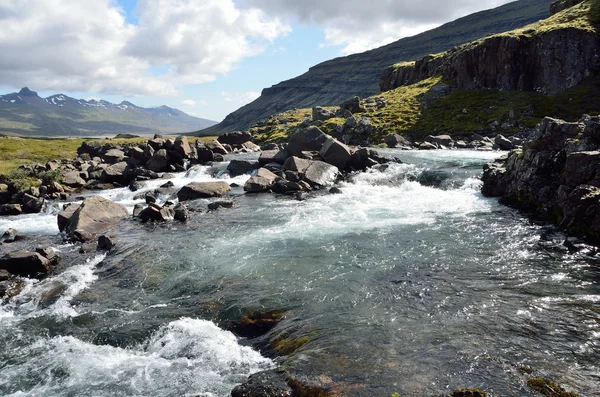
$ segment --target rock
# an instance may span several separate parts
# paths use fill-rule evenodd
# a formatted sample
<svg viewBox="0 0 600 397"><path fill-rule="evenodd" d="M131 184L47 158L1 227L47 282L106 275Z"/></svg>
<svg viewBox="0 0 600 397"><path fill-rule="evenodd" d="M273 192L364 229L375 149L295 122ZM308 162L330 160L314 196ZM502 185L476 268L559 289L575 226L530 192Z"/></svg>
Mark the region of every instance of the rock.
<svg viewBox="0 0 600 397"><path fill-rule="evenodd" d="M96 241L99 236L112 228L122 219L128 217L127 209L123 206L101 197L92 197L85 199L81 205L70 217L64 229L69 237L74 238L80 241Z"/></svg>
<svg viewBox="0 0 600 397"><path fill-rule="evenodd" d="M245 315L236 321L231 321L227 323L227 329L241 337L250 338L254 338L266 334L285 318L283 311L272 310L274 311L260 312L252 312Z"/></svg>
<svg viewBox="0 0 600 397"><path fill-rule="evenodd" d="M6 281L12 278L12 275L7 271L2 269L1 271L0 269L0 282Z"/></svg>
<svg viewBox="0 0 600 397"><path fill-rule="evenodd" d="M335 115L330 112L319 106L316 106L312 108L312 117L313 121L325 121L330 119L335 116Z"/></svg>
<svg viewBox="0 0 600 397"><path fill-rule="evenodd" d="M214 153L208 148L203 144L200 144L201 141L197 141L197 147L196 145L198 160L201 163L205 163L212 162L214 159Z"/></svg>
<svg viewBox="0 0 600 397"><path fill-rule="evenodd" d="M79 209L80 205L71 204L67 204L64 208L57 216L57 220L60 233L61 232L63 232L70 221L71 218L75 212Z"/></svg>
<svg viewBox="0 0 600 397"><path fill-rule="evenodd" d="M351 169L359 171L363 171L380 163L374 159L379 156L372 150L365 148L361 148L352 154L348 164Z"/></svg>
<svg viewBox="0 0 600 397"><path fill-rule="evenodd" d="M74 188L80 188L86 185L86 181L80 176L78 171L67 171L69 172L64 172L62 175L62 183L67 186Z"/></svg>
<svg viewBox="0 0 600 397"><path fill-rule="evenodd" d="M106 163L113 164L118 163L124 160L126 154L122 151L117 149L109 149L102 157L102 158Z"/></svg>
<svg viewBox="0 0 600 397"><path fill-rule="evenodd" d="M225 182L193 182L183 187L177 194L179 201L185 201L204 198L209 198L223 196L231 190L230 186Z"/></svg>
<svg viewBox="0 0 600 397"><path fill-rule="evenodd" d="M563 173L562 182L566 185L572 187L576 187L580 185L586 184L600 187L600 151L585 151L581 152L574 152L567 155Z"/></svg>
<svg viewBox="0 0 600 397"><path fill-rule="evenodd" d="M289 154L295 156L302 157L302 151L319 151L328 138L328 136L321 130L317 127L313 126L308 126L310 127L297 129L299 130L291 135L289 142L286 149Z"/></svg>
<svg viewBox="0 0 600 397"><path fill-rule="evenodd" d="M228 165L227 170L231 176L231 177L235 177L241 175L247 174L261 167L259 161L249 160L231 160L230 164Z"/></svg>
<svg viewBox="0 0 600 397"><path fill-rule="evenodd" d="M427 142L435 144L439 146L443 146L447 148L452 146L453 144L453 139L448 135L440 135L434 136L430 135L425 138L425 142Z"/></svg>
<svg viewBox="0 0 600 397"><path fill-rule="evenodd" d="M138 216L142 223L150 222L164 222L171 221L175 219L175 213L174 209L166 205L162 207L155 204L149 204Z"/></svg>
<svg viewBox="0 0 600 397"><path fill-rule="evenodd" d="M312 162L311 160L304 159L297 157L293 156L288 158L284 164L283 169L286 171L293 171L297 172L302 173L309 167Z"/></svg>
<svg viewBox="0 0 600 397"><path fill-rule="evenodd" d="M421 150L437 150L438 148L439 147L435 144L430 142L422 142L422 143L418 145L418 149Z"/></svg>
<svg viewBox="0 0 600 397"><path fill-rule="evenodd" d="M332 187L329 191L330 194L341 194L343 193L340 189L336 187Z"/></svg>
<svg viewBox="0 0 600 397"><path fill-rule="evenodd" d="M353 114L366 112L366 108L362 107L360 102L360 98L356 96L343 102L340 106L341 109L350 111Z"/></svg>
<svg viewBox="0 0 600 397"><path fill-rule="evenodd" d="M181 222L188 222L191 218L190 213L187 207L181 203L178 203L174 208L174 219Z"/></svg>
<svg viewBox="0 0 600 397"><path fill-rule="evenodd" d="M101 235L98 239L98 244L97 249L102 250L111 250L115 245L115 243L111 237L106 235Z"/></svg>
<svg viewBox="0 0 600 397"><path fill-rule="evenodd" d="M136 218L140 215L144 208L143 204L135 204L133 211L133 217Z"/></svg>
<svg viewBox="0 0 600 397"><path fill-rule="evenodd" d="M61 260L60 256L54 248L50 247L39 247L41 248L36 248L36 252L42 256L50 261L51 266L55 266L59 264Z"/></svg>
<svg viewBox="0 0 600 397"><path fill-rule="evenodd" d="M96 156L100 151L102 146L100 142L95 140L93 141L87 141L83 142L81 146L77 149L77 155L81 155L85 153L89 154L92 158Z"/></svg>
<svg viewBox="0 0 600 397"><path fill-rule="evenodd" d="M218 137L218 141L222 144L237 145L242 145L252 140L252 134L247 131L236 131L224 134Z"/></svg>
<svg viewBox="0 0 600 397"><path fill-rule="evenodd" d="M187 159L192 153L192 149L186 136L180 136L175 139L173 146L173 150L180 155L183 159Z"/></svg>
<svg viewBox="0 0 600 397"><path fill-rule="evenodd" d="M208 209L211 210L217 210L220 208L232 208L234 204L234 200L224 200L222 201L218 201L210 203L209 202Z"/></svg>
<svg viewBox="0 0 600 397"><path fill-rule="evenodd" d="M269 191L275 182L279 178L274 173L264 168L260 168L255 176L253 176L248 180L244 186L244 191L248 193L254 193L265 192Z"/></svg>
<svg viewBox="0 0 600 397"><path fill-rule="evenodd" d="M22 207L24 212L32 214L39 213L45 210L46 206L46 200L42 198L39 198L26 194L23 197L24 204Z"/></svg>
<svg viewBox="0 0 600 397"><path fill-rule="evenodd" d="M127 185L128 180L132 178L127 175L128 165L126 162L119 162L108 167L103 171L100 180L105 183L118 183L122 185Z"/></svg>
<svg viewBox="0 0 600 397"><path fill-rule="evenodd" d="M328 163L335 166L339 169L345 169L346 166L351 156L350 148L333 138L328 138L323 145L319 153L323 160Z"/></svg>
<svg viewBox="0 0 600 397"><path fill-rule="evenodd" d="M11 243L22 240L26 239L25 235L12 228L9 228L2 236L1 241L2 239L2 243Z"/></svg>
<svg viewBox="0 0 600 397"><path fill-rule="evenodd" d="M23 212L21 205L17 204L3 204L5 205L0 205L0 216L12 216L21 215Z"/></svg>
<svg viewBox="0 0 600 397"><path fill-rule="evenodd" d="M263 166L270 163L277 163L283 165L289 156L288 152L285 150L271 150L269 151L263 151L260 156L258 162Z"/></svg>
<svg viewBox="0 0 600 397"><path fill-rule="evenodd" d="M502 135L501 136L500 134L495 137L494 141L495 145L497 145L500 150L504 150L508 151L514 149L514 144L508 139Z"/></svg>
<svg viewBox="0 0 600 397"><path fill-rule="evenodd" d="M463 389L456 390L452 393L451 397L487 397L487 393L482 390L478 389L468 389L467 388Z"/></svg>
<svg viewBox="0 0 600 397"><path fill-rule="evenodd" d="M304 171L304 180L305 180L312 185L321 186L326 186L335 182L336 179L339 174L339 169L336 167L327 163L320 161L313 161L308 168Z"/></svg>
<svg viewBox="0 0 600 397"><path fill-rule="evenodd" d="M405 138L397 134L390 134L386 136L385 141L387 146L391 148L395 148L399 147L404 148L408 148L412 147L412 145L410 141L409 141Z"/></svg>
<svg viewBox="0 0 600 397"><path fill-rule="evenodd" d="M157 202L156 194L152 192L146 192L144 195L144 199L147 205L148 204L153 204Z"/></svg>
<svg viewBox="0 0 600 397"><path fill-rule="evenodd" d="M163 172L168 171L168 166L169 164L167 151L164 149L158 149L154 154L150 160L146 163L146 169L156 172Z"/></svg>
<svg viewBox="0 0 600 397"><path fill-rule="evenodd" d="M24 251L20 251L16 252L12 252L0 257L0 269L6 270L13 275L31 278L44 278L51 270L51 265L50 261L39 254L34 252Z"/></svg>
<svg viewBox="0 0 600 397"><path fill-rule="evenodd" d="M273 370L269 370L253 374L242 384L235 387L231 393L231 397L288 397L293 395L293 391L287 383L287 376L284 371Z"/></svg>
<svg viewBox="0 0 600 397"><path fill-rule="evenodd" d="M9 280L0 282L0 296L6 299L10 299L20 294L23 289L25 285L21 280L15 279L11 279Z"/></svg>
<svg viewBox="0 0 600 397"><path fill-rule="evenodd" d="M135 181L131 183L128 188L129 188L130 191L135 192L141 189L143 189L143 185L139 182L137 181Z"/></svg>
<svg viewBox="0 0 600 397"><path fill-rule="evenodd" d="M252 142L244 142L246 143L242 144L242 149L245 149L250 152L257 152L261 151L261 147L256 144Z"/></svg>
<svg viewBox="0 0 600 397"><path fill-rule="evenodd" d="M215 140L212 141L207 143L206 142L206 147L210 150L215 154L219 154L224 155L228 154L228 152L219 141Z"/></svg>

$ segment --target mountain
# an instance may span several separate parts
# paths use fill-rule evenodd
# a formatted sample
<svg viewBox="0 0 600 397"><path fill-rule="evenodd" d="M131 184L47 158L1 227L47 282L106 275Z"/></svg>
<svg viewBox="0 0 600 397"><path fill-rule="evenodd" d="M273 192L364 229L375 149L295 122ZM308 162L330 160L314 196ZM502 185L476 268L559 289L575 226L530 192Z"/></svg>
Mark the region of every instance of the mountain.
<svg viewBox="0 0 600 397"><path fill-rule="evenodd" d="M325 106L336 105L353 96L367 97L379 93L379 80L384 68L402 61L416 60L428 54L438 53L488 35L518 28L547 17L549 6L552 0L519 0L494 9L480 12L464 17L413 37L405 38L385 46L362 53L334 59L312 67L307 73L265 89L258 99L230 114L218 125L198 132L197 135L217 135L228 131L246 129L254 122L276 113L295 108L311 107L317 104Z"/></svg>
<svg viewBox="0 0 600 397"><path fill-rule="evenodd" d="M53 95L43 99L35 92L24 87L20 92L0 96L0 134L14 135L47 136L87 136L126 133L180 133L193 131L215 125L214 121L193 117L179 110L164 106L153 108L143 108L126 101L116 104L101 100L78 100L62 94Z"/></svg>

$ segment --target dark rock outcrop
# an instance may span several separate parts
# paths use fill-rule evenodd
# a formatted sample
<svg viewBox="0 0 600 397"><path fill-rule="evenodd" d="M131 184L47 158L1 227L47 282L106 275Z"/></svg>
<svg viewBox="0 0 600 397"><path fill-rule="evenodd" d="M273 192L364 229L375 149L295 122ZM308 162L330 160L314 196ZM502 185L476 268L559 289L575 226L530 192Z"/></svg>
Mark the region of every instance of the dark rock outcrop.
<svg viewBox="0 0 600 397"><path fill-rule="evenodd" d="M271 370L256 373L250 376L246 382L234 388L231 394L232 397L287 397L292 396L293 391L287 381L287 376L284 371Z"/></svg>
<svg viewBox="0 0 600 397"><path fill-rule="evenodd" d="M585 116L580 122L570 123L546 117L540 124L531 140L525 144L522 151L516 150L510 153L507 158L487 165L484 169L482 193L487 196L500 196L502 203L531 212L536 216L553 221L566 231L585 238L589 241L596 244L600 243L600 143L594 133L600 128L600 117Z"/></svg>
<svg viewBox="0 0 600 397"><path fill-rule="evenodd" d="M567 26L554 29L542 29L538 31L496 35L455 48L439 56L427 56L415 62L389 68L382 74L380 87L381 91L388 91L397 87L413 84L433 76L442 75L445 80L453 82L457 89L470 90L479 90L490 89L506 91L514 90L539 92L550 95L558 93L581 83L587 77L600 73L600 37L596 32ZM569 15L559 14L552 18L569 18Z"/></svg>
<svg viewBox="0 0 600 397"><path fill-rule="evenodd" d="M224 134L218 137L218 141L222 144L237 145L241 145L252 140L252 134L247 131L236 131Z"/></svg>
<svg viewBox="0 0 600 397"><path fill-rule="evenodd" d="M231 160L230 164L228 165L227 170L232 177L236 177L237 176L246 174L251 172L261 167L259 161L249 160Z"/></svg>
<svg viewBox="0 0 600 397"><path fill-rule="evenodd" d="M11 275L21 276L31 278L43 278L51 271L51 262L37 252L21 251L17 252L12 252L0 257L0 269L8 271Z"/></svg>

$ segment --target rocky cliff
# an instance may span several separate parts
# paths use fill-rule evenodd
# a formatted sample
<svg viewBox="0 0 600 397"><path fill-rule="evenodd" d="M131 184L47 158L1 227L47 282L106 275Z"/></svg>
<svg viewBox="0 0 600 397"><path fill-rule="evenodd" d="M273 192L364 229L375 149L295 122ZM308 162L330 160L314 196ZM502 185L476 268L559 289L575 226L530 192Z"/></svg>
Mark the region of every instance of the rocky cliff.
<svg viewBox="0 0 600 397"><path fill-rule="evenodd" d="M597 75L600 71L600 38L594 26L589 23L588 18L590 2L586 1L573 7L565 9L545 20L518 30L488 37L453 49L445 53L427 56L415 62L399 64L387 69L382 76L380 87L383 92L402 86L413 84L430 77L440 75L458 89L467 90L476 90L527 91L554 94L576 86L588 77Z"/></svg>
<svg viewBox="0 0 600 397"><path fill-rule="evenodd" d="M416 36L402 39L386 46L359 54L334 59L312 67L307 73L264 90L260 98L227 116L223 123L202 131L198 135L213 135L238 129L246 129L254 122L283 111L295 108L311 107L318 104L323 106L336 105L355 95L365 97L379 93L379 78L386 67L394 63L405 60L415 60L427 54L443 51L487 35L517 28L547 17L551 0L519 0L494 9L473 14Z"/></svg>
<svg viewBox="0 0 600 397"><path fill-rule="evenodd" d="M544 119L523 149L511 152L506 158L487 165L484 170L482 193L487 196L500 197L503 204L525 210L541 218L554 222L566 231L583 237L593 243L600 244L600 117L585 116L581 121L571 123L549 118Z"/></svg>

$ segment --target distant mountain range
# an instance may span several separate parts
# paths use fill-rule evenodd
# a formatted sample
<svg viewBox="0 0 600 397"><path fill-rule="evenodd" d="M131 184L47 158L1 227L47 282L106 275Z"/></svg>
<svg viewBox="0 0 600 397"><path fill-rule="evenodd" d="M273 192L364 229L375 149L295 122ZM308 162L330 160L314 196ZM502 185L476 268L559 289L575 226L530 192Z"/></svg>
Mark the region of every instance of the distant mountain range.
<svg viewBox="0 0 600 397"><path fill-rule="evenodd" d="M295 108L308 108L316 105L327 106L338 105L345 100L353 96L367 97L379 93L379 84L381 75L386 68L396 63L420 59L425 55L438 53L494 33L498 33L521 27L549 16L549 5L554 0L520 0L492 9L473 14L412 37L405 38L385 46L362 53L334 59L314 66L305 74L264 89L258 99L228 115L224 121L203 131L199 131L196 135L218 135L229 131L247 129L255 122L274 114Z"/></svg>
<svg viewBox="0 0 600 397"><path fill-rule="evenodd" d="M23 87L19 92L0 96L0 135L47 136L85 136L106 135L123 133L134 134L159 133L184 133L206 128L217 124L217 122L191 116L179 110L165 106L153 108L143 108L126 101L116 104L105 101L75 99L62 94L42 98L35 92Z"/></svg>

